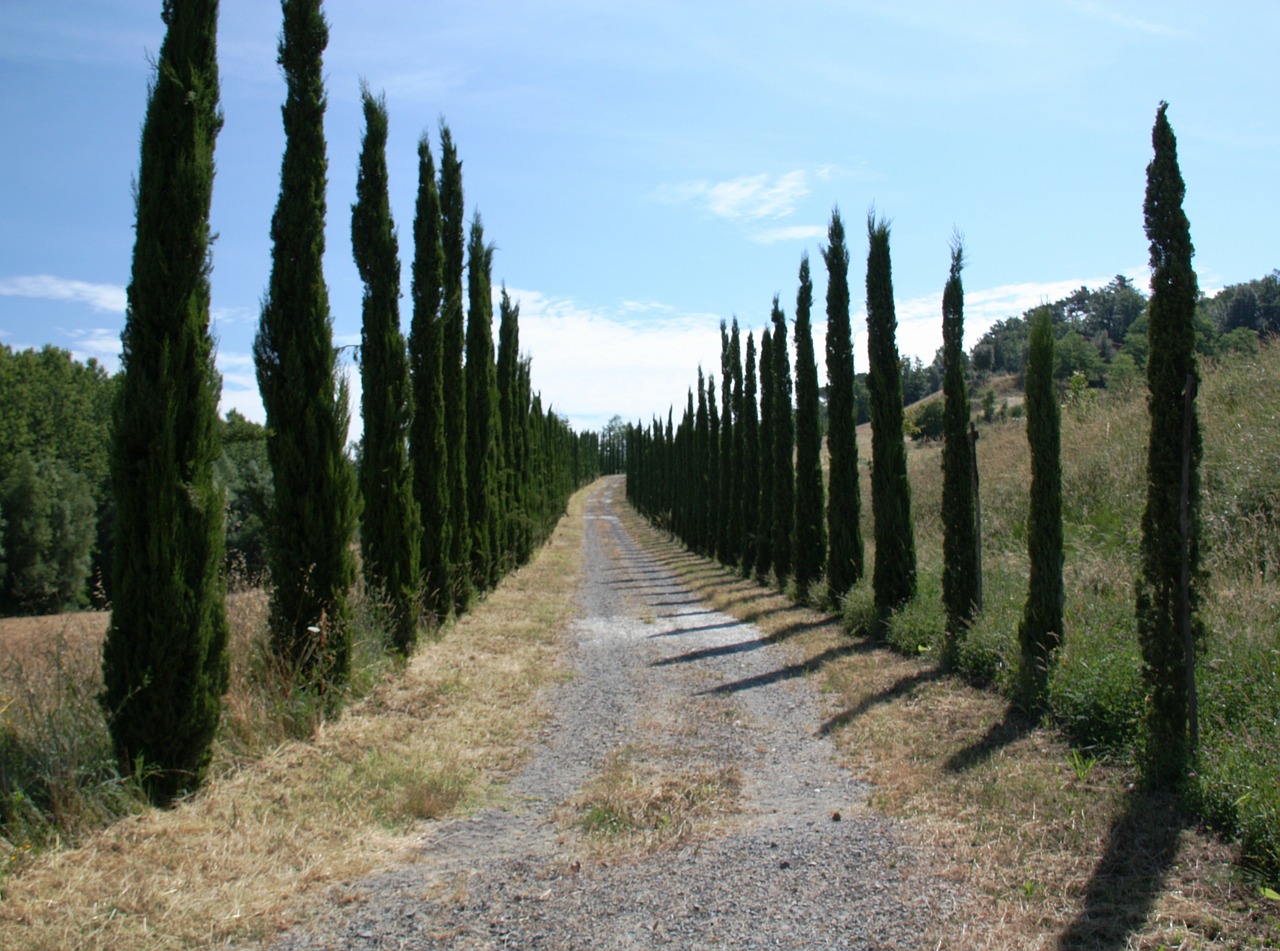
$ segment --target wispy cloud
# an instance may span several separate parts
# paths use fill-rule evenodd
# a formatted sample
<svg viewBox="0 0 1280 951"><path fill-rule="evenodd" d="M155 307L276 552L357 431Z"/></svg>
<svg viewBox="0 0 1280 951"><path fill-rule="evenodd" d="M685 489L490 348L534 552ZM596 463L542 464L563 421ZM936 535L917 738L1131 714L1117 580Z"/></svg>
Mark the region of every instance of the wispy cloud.
<svg viewBox="0 0 1280 951"><path fill-rule="evenodd" d="M127 300L125 287L117 285L92 283L49 275L33 275L0 278L0 296L8 296L88 304L93 309L100 312L120 314L125 313Z"/></svg>
<svg viewBox="0 0 1280 951"><path fill-rule="evenodd" d="M794 170L778 176L763 174L749 175L718 182L702 180L660 186L654 193L657 200L672 204L696 203L715 216L732 220L747 220L763 218L783 218L794 213L798 202L810 193L805 170Z"/></svg>
<svg viewBox="0 0 1280 951"><path fill-rule="evenodd" d="M1140 18L1115 8L1111 5L1090 0L1070 0L1068 6L1081 14L1127 30L1162 37L1184 37L1185 32L1168 24Z"/></svg>

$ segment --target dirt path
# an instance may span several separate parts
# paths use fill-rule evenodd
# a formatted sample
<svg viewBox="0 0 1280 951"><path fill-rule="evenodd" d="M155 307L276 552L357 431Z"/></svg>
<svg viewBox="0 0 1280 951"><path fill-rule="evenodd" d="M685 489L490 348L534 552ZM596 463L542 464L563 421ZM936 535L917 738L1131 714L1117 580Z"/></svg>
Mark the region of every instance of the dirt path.
<svg viewBox="0 0 1280 951"><path fill-rule="evenodd" d="M272 945L279 951L308 948L922 948L922 936L951 906L950 894L895 837L893 825L863 807L866 790L835 764L831 743L815 734L823 714L812 687L780 647L767 643L758 629L706 609L670 577L660 559L636 544L617 514L625 504L620 480L606 480L587 502L586 565L578 619L570 630L574 677L556 690L554 719L511 790L509 807L431 826L415 862L349 888L350 901ZM591 850L574 824L591 802L602 771L641 789L718 789L718 808L702 809L675 847L604 854Z"/></svg>

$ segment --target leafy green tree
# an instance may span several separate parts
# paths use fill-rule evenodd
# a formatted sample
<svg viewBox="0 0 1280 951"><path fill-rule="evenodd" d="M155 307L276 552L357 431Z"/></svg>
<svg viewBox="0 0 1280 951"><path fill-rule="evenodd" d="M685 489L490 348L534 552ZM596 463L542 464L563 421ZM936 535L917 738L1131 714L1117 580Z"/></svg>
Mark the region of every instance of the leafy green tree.
<svg viewBox="0 0 1280 951"><path fill-rule="evenodd" d="M1178 165L1175 136L1166 116L1167 103L1161 101L1152 133L1154 156L1148 167L1144 208L1145 230L1150 243L1151 295L1148 332L1150 351L1147 367L1150 425L1147 473L1147 500L1142 521L1142 568L1137 587L1136 614L1148 698L1144 775L1153 785L1172 786L1183 780L1195 754L1194 668L1196 647L1203 634L1198 612L1201 579L1199 465L1203 451L1194 401L1199 375L1195 358L1197 278L1192 265L1193 248L1183 204L1185 185Z"/></svg>
<svg viewBox="0 0 1280 951"><path fill-rule="evenodd" d="M400 272L398 243L390 209L386 152L388 121L385 100L362 87L362 99L366 128L361 149L356 189L358 198L352 209L352 244L355 261L364 285L361 358L363 438L359 475L363 504L361 516L361 548L365 583L387 600L393 647L402 654L409 654L416 643L420 616L419 588L421 529L419 510L413 491L413 474L407 443L412 406L407 354L399 318Z"/></svg>
<svg viewBox="0 0 1280 951"><path fill-rule="evenodd" d="M222 423L222 454L217 465L217 477L226 489L226 551L229 586L257 587L261 585L268 569L266 526L272 501L271 469L266 447L267 433L265 427L246 418L233 408Z"/></svg>
<svg viewBox="0 0 1280 951"><path fill-rule="evenodd" d="M857 416L848 277L849 257L839 208L833 210L828 230L828 245L822 251L828 274L826 305L827 316L826 361L828 384L828 422L829 476L827 517L829 546L826 573L828 596L834 605L861 578L864 570L864 548L861 530L861 506L856 427Z"/></svg>
<svg viewBox="0 0 1280 951"><path fill-rule="evenodd" d="M915 597L917 573L911 505L911 488L907 473L900 366L896 340L896 318L893 296L888 222L868 215L869 250L866 281L869 364L868 387L870 392L872 432L872 498L876 551L873 580L876 608L886 614Z"/></svg>
<svg viewBox="0 0 1280 951"><path fill-rule="evenodd" d="M87 479L60 459L48 458L37 461L24 452L15 459L0 485L0 510L5 515L0 525L0 545L7 565L0 575L0 606L6 614L48 614L79 606L90 569L90 551L94 540L95 508Z"/></svg>
<svg viewBox="0 0 1280 951"><path fill-rule="evenodd" d="M798 597L802 602L808 599L810 588L821 576L826 556L826 543L821 455L822 436L820 418L818 378L810 318L813 294L808 257L805 253L800 266L795 327L796 352L795 475L794 541L794 573Z"/></svg>
<svg viewBox="0 0 1280 951"><path fill-rule="evenodd" d="M970 408L965 371L963 341L963 244L958 234L952 242L950 271L943 295L943 359L945 368L943 418L943 479L942 514L943 530L943 600L946 613L946 623L943 665L949 668L956 663L959 644L975 614L980 583L977 550L977 532L974 487L974 445L969 436Z"/></svg>
<svg viewBox="0 0 1280 951"><path fill-rule="evenodd" d="M784 588L792 570L792 537L795 517L794 428L792 401L792 387L786 319L775 294L772 312L773 331L772 344L773 368L773 432L772 447L774 466L773 495L774 493L772 552L773 567L779 586Z"/></svg>
<svg viewBox="0 0 1280 951"><path fill-rule="evenodd" d="M1053 377L1054 347L1051 312L1047 307L1032 312L1026 380L1027 434L1031 456L1031 483L1027 533L1030 565L1028 594L1019 634L1020 649L1019 692L1020 705L1029 714L1038 715L1045 709L1049 669L1062 638L1064 590L1060 426L1060 414Z"/></svg>
<svg viewBox="0 0 1280 951"><path fill-rule="evenodd" d="M442 383L445 413L445 441L448 451L447 494L449 505L449 540L450 592L454 608L460 613L468 608L474 595L472 576L472 525L469 510L469 481L467 444L466 389L464 365L465 325L463 302L463 269L465 256L462 166L448 126L441 121L441 162L439 192L441 215L441 241L443 257L443 293L441 322L442 340Z"/></svg>
<svg viewBox="0 0 1280 951"><path fill-rule="evenodd" d="M740 467L742 471L741 542L741 568L743 576L750 576L756 567L760 501L760 432L757 396L757 366L756 349L753 335L749 331L746 344L746 360L743 373L742 426L743 449Z"/></svg>
<svg viewBox="0 0 1280 951"><path fill-rule="evenodd" d="M413 413L408 436L414 479L414 497L419 507L421 527L420 565L420 587L425 613L438 624L452 611L451 531L443 367L444 326L441 309L444 258L441 240L442 223L439 193L428 137L424 134L418 142L418 185L414 225L415 253L412 272L413 311L408 345L413 395Z"/></svg>
<svg viewBox="0 0 1280 951"><path fill-rule="evenodd" d="M772 336L767 326L762 332L759 360L760 390L759 462L759 501L756 537L756 557L755 570L757 579L764 583L773 565L772 555L775 497L774 487L776 468L774 453L776 402L773 383L775 367Z"/></svg>
<svg viewBox="0 0 1280 951"><path fill-rule="evenodd" d="M114 409L111 464L117 515L114 597L111 620L103 650L104 705L117 758L127 768L142 763L149 795L159 803L199 784L207 766L228 677L224 563L224 497L213 476L220 453L217 408L220 386L209 329L210 214L216 137L222 125L216 52L217 0L164 3L162 16L167 26L144 120L136 198L135 242L122 347L122 372ZM90 538L85 532L75 583L82 586ZM12 522L17 514L12 505L4 505Z"/></svg>
<svg viewBox="0 0 1280 951"><path fill-rule="evenodd" d="M498 479L498 406L494 349L492 337L493 318L490 285L494 245L485 243L481 218L477 211L472 221L468 251L468 278L469 310L466 330L465 405L468 488L467 502L471 523L471 559L473 583L481 590L488 590L496 584L498 573L497 524L499 520Z"/></svg>
<svg viewBox="0 0 1280 951"><path fill-rule="evenodd" d="M322 689L345 682L349 669L348 597L355 571L350 545L357 516L355 474L345 450L349 419L347 388L339 373L323 267L327 163L323 124L326 100L321 60L329 36L319 0L283 0L284 25L278 53L288 88L283 112L286 141L281 173L281 191L272 222L272 267L254 350L259 387L267 414L268 450L273 472L274 500L269 530L272 589L270 625L275 652L307 681Z"/></svg>

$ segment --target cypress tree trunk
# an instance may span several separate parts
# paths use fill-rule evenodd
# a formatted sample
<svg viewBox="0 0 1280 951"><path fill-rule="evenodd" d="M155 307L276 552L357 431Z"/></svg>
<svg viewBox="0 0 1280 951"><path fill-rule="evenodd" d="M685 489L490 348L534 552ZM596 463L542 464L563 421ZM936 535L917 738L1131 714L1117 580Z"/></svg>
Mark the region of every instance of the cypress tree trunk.
<svg viewBox="0 0 1280 951"><path fill-rule="evenodd" d="M421 530L419 510L413 491L413 473L406 447L412 406L405 341L401 333L399 311L400 279L398 244L390 210L386 158L388 118L384 99L375 99L367 87L361 90L366 125L357 180L357 201L352 209L352 242L354 258L364 284L361 360L362 384L363 444L359 473L363 504L361 515L361 545L364 579L369 588L385 598L390 610L392 644L399 653L407 655L416 643L420 613L419 587Z"/></svg>
<svg viewBox="0 0 1280 951"><path fill-rule="evenodd" d="M741 573L748 578L756 568L760 501L760 431L757 407L757 368L756 349L753 335L749 331L746 346L746 361L743 374L743 432L741 529L742 534Z"/></svg>
<svg viewBox="0 0 1280 951"><path fill-rule="evenodd" d="M1029 590L1019 637L1021 655L1019 693L1022 710L1033 716L1043 712L1046 703L1048 672L1062 636L1064 587L1063 582L1063 537L1061 503L1060 416L1054 384L1054 342L1050 309L1038 308L1030 317L1028 362L1026 374L1027 432L1031 455L1031 483L1028 520Z"/></svg>
<svg viewBox="0 0 1280 951"><path fill-rule="evenodd" d="M443 331L441 310L443 263L440 204L435 171L428 140L424 133L418 144L419 176L414 226L415 253L412 282L413 312L409 342L414 402L410 439L414 479L414 495L419 507L422 533L420 552L421 589L425 611L438 624L452 610L448 481L448 450L445 434L445 409L443 379Z"/></svg>
<svg viewBox="0 0 1280 951"><path fill-rule="evenodd" d="M829 467L827 516L829 547L826 573L828 597L833 606L862 577L864 569L864 547L861 530L861 507L854 388L854 370L848 277L849 256L839 210L834 208L828 231L828 246L822 251L828 274L826 305L827 315L826 360L828 383L828 431Z"/></svg>
<svg viewBox="0 0 1280 951"><path fill-rule="evenodd" d="M808 257L805 253L801 263L795 327L796 351L796 414L795 418L796 450L794 541L794 571L798 600L808 600L811 586L820 579L826 556L826 544L821 453L822 438L817 368L811 329L812 288Z"/></svg>
<svg viewBox="0 0 1280 951"><path fill-rule="evenodd" d="M1152 272L1149 311L1148 403L1151 422L1147 471L1147 500L1142 522L1142 571L1137 585L1136 612L1148 698L1144 776L1152 785L1174 786L1184 779L1195 755L1193 706L1195 649L1202 636L1202 623L1197 615L1201 582L1199 466L1203 451L1194 401L1198 377L1195 355L1194 313L1198 292L1188 220L1182 206L1186 191L1177 160L1176 139L1166 116L1167 103L1160 103L1152 134L1154 157L1148 166L1144 214Z"/></svg>
<svg viewBox="0 0 1280 951"><path fill-rule="evenodd" d="M326 174L322 57L329 33L319 0L284 0L280 60L289 90L283 112L286 137L280 196L272 222L272 269L254 349L259 386L267 416L268 446L275 491L269 526L270 559L273 590L270 624L275 652L307 680L322 689L345 681L349 666L348 595L355 573L350 547L356 515L355 474L345 451L349 418L346 384L339 376L323 268Z"/></svg>
<svg viewBox="0 0 1280 951"><path fill-rule="evenodd" d="M792 404L792 387L786 319L775 294L773 303L772 318L774 330L772 339L774 408L773 413L774 496L772 550L773 567L779 589L784 589L792 570L792 539L795 512L794 427Z"/></svg>
<svg viewBox="0 0 1280 951"><path fill-rule="evenodd" d="M776 469L774 450L776 401L773 384L775 364L771 331L767 328L762 333L759 370L760 374L759 481L760 494L756 538L756 574L758 582L765 583L773 564L772 550L773 542L774 510L776 499L774 488Z"/></svg>
<svg viewBox="0 0 1280 951"><path fill-rule="evenodd" d="M466 332L466 362L465 369L467 442L468 508L472 526L471 561L473 583L482 590L489 590L497 581L496 521L498 516L496 423L497 407L496 375L492 334L492 307L490 280L493 245L485 245L481 220L478 212L473 216L468 251L468 281L469 311Z"/></svg>
<svg viewBox="0 0 1280 951"><path fill-rule="evenodd" d="M876 559L872 577L877 609L884 615L914 598L916 591L916 562L911 505L911 488L907 474L900 361L896 343L896 318L893 297L888 223L881 219L878 223L872 213L868 218L867 313L869 361L868 387L870 395L872 424L872 503L875 520Z"/></svg>
<svg viewBox="0 0 1280 951"><path fill-rule="evenodd" d="M943 600L947 618L942 663L946 670L955 665L960 640L974 616L980 586L974 489L974 447L968 432L970 411L965 373L963 343L963 288L960 275L963 264L963 245L958 235L952 244L950 272L943 294L944 423L942 519L944 533Z"/></svg>
<svg viewBox="0 0 1280 951"><path fill-rule="evenodd" d="M142 775L152 800L162 803L202 782L228 679L225 597L223 492L215 484L213 470L220 451L217 409L220 387L209 330L210 208L214 171L214 143L222 124L216 55L217 0L190 0L163 5L166 33L147 105L136 197L136 232L119 382L113 412L111 467L116 506L115 583L111 619L103 651L104 705L117 758L124 772L145 764Z"/></svg>
<svg viewBox="0 0 1280 951"><path fill-rule="evenodd" d="M442 366L445 415L445 440L448 453L447 487L449 504L449 539L450 593L454 608L460 613L468 608L474 595L471 564L472 532L468 492L466 400L463 362L465 334L463 299L464 230L463 225L464 205L461 167L449 128L442 122L440 128L442 157L440 170L441 238L443 257Z"/></svg>

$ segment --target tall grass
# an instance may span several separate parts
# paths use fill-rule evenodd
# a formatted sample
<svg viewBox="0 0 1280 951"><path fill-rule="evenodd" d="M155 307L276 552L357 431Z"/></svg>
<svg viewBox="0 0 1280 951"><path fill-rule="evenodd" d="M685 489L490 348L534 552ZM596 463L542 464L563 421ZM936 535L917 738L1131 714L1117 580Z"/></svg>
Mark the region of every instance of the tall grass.
<svg viewBox="0 0 1280 951"><path fill-rule="evenodd" d="M1274 881L1280 878L1280 346L1273 344L1202 367L1199 409L1205 449L1202 470L1205 589L1202 605L1208 633L1198 664L1202 737L1197 774L1188 780L1188 801L1201 816L1240 841L1244 860ZM1095 755L1131 758L1141 740L1144 694L1133 614L1133 582L1139 567L1139 532L1145 497L1147 418L1144 388L1122 393L1102 393L1065 407L1062 430L1066 601L1063 644L1050 678L1049 716L1074 743ZM983 523L985 604L962 646L958 666L971 680L1010 692L1018 657L1016 633L1025 600L1029 455L1023 424L1011 421L984 426L978 445ZM941 452L927 445L912 452L910 462L921 578L920 598L889 620L883 634L898 648L910 652L940 650L944 618L936 584L941 572ZM845 599L846 619L854 629L871 625L865 581Z"/></svg>

